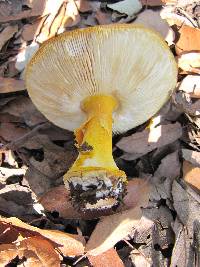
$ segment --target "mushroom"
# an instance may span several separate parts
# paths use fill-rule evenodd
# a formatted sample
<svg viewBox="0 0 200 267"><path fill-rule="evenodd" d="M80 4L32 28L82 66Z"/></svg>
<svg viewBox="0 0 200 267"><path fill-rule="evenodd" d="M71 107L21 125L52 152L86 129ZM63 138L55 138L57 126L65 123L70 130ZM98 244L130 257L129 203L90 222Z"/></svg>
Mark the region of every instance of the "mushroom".
<svg viewBox="0 0 200 267"><path fill-rule="evenodd" d="M177 77L177 67L173 56L165 42L159 34L142 26L128 24L99 26L66 32L43 43L28 65L26 72L26 83L29 94L37 108L51 121L59 127L70 130L74 130L79 155L76 161L64 176L64 182L71 193L72 202L80 210L104 209L118 205L125 194L126 174L117 167L112 155L112 133L122 133L143 123L156 113L168 99L176 85Z"/></svg>

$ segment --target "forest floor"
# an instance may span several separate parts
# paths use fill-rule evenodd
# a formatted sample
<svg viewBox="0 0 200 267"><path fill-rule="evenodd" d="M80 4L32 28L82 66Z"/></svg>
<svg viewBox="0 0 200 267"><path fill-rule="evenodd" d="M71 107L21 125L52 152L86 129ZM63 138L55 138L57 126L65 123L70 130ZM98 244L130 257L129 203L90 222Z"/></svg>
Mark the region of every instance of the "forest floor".
<svg viewBox="0 0 200 267"><path fill-rule="evenodd" d="M200 266L200 29L200 1L184 0L126 0L120 1L48 0L0 0L0 266L73 266L116 267L120 266L155 267L161 266L184 267ZM170 99L160 111L148 122L121 135L113 136L113 154L118 167L126 172L129 182L125 202L127 208L102 217L96 212L89 214L78 212L71 205L69 193L64 187L62 178L77 157L77 150L74 144L74 136L72 132L57 127L50 122L36 109L28 95L24 80L24 70L33 53L39 48L40 44L49 38L65 31L113 23L137 23L142 24L159 32L167 42L176 59L179 70L177 87Z"/></svg>

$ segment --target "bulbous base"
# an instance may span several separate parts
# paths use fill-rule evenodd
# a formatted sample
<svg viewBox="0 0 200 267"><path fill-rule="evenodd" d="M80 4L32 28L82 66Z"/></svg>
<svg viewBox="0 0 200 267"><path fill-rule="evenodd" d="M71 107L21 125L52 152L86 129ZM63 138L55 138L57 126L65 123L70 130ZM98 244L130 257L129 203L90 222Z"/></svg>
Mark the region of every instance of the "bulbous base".
<svg viewBox="0 0 200 267"><path fill-rule="evenodd" d="M75 171L68 173L64 176L64 182L67 188L69 188L71 194L72 202L74 206L77 210L103 210L112 208L118 206L122 200L125 195L126 176L124 172L119 170L115 171L107 171L100 169L102 170L79 171Z"/></svg>

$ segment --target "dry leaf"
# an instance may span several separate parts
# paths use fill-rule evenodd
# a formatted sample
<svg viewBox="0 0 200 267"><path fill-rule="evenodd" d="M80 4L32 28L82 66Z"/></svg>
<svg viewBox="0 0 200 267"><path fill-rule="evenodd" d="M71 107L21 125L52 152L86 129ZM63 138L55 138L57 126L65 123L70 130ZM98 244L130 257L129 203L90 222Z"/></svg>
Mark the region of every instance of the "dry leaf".
<svg viewBox="0 0 200 267"><path fill-rule="evenodd" d="M163 36L170 46L172 44L175 38L175 36L174 32L170 27L166 21L161 18L159 9L158 11L148 10L148 9L140 13L134 22L134 23L139 24L141 24L158 32Z"/></svg>
<svg viewBox="0 0 200 267"><path fill-rule="evenodd" d="M0 135L4 140L8 141L12 141L16 140L20 138L26 134L30 131L29 129L21 126L17 124L11 123L1 123L0 128Z"/></svg>
<svg viewBox="0 0 200 267"><path fill-rule="evenodd" d="M182 54L177 58L178 60L178 67L184 71L191 73L193 73L200 74L200 53L196 52L192 52L190 53Z"/></svg>
<svg viewBox="0 0 200 267"><path fill-rule="evenodd" d="M33 0L28 0L26 4L32 8L29 10L25 10L18 12L17 13L15 9L14 11L16 12L9 14L10 15L3 13L5 14L0 13L0 22L7 22L11 21L20 20L24 18L35 17L35 16L39 16L43 14L44 16L44 13L47 14L45 10L45 8L48 2L51 2L51 4L53 3L49 0L37 0L31 1ZM10 3L8 0L7 2L8 8L10 4ZM28 3L29 1L29 5Z"/></svg>
<svg viewBox="0 0 200 267"><path fill-rule="evenodd" d="M112 20L111 18L111 14L100 11L102 10L97 10L95 14L95 17L99 24L102 25L111 24Z"/></svg>
<svg viewBox="0 0 200 267"><path fill-rule="evenodd" d="M26 259L24 263L26 267L31 266L43 267L44 266L53 266L58 267L60 266L60 262L59 255L55 252L54 248L51 243L44 239L37 237L31 237L24 239L21 241L16 241L15 243L11 244L0 245L0 265L1 263L3 267L18 255L21 260L24 256Z"/></svg>
<svg viewBox="0 0 200 267"><path fill-rule="evenodd" d="M179 55L184 52L196 51L200 51L200 29L191 27L186 25L183 25L179 30L179 36L180 36L177 42L176 43L176 51L178 55Z"/></svg>
<svg viewBox="0 0 200 267"><path fill-rule="evenodd" d="M173 252L171 264L173 267L192 266L197 259L199 261L199 236L200 204L200 199L199 194L194 191L191 187L187 187L182 180L180 185L177 181L174 181L172 188L173 202L174 207L177 215L174 227L173 227L176 234L176 243ZM195 265L198 266L199 264Z"/></svg>
<svg viewBox="0 0 200 267"><path fill-rule="evenodd" d="M75 3L79 11L83 13L85 12L89 12L92 11L92 7L90 1L86 0L75 0Z"/></svg>
<svg viewBox="0 0 200 267"><path fill-rule="evenodd" d="M138 13L142 8L142 6L139 0L126 0L111 4L107 4L107 8L108 6L109 8L119 12L120 13L125 14L131 17Z"/></svg>
<svg viewBox="0 0 200 267"><path fill-rule="evenodd" d="M8 218L0 217L0 221L2 224L6 224L10 226L11 229L13 227L18 230L19 234L24 233L25 231L26 236L43 236L41 237L47 239L51 242L62 252L64 256L68 256L72 257L80 255L84 253L84 245L85 241L83 237L78 235L69 234L56 230L46 230L31 226L23 222L17 218L13 217Z"/></svg>
<svg viewBox="0 0 200 267"><path fill-rule="evenodd" d="M150 6L161 6L167 1L163 0L141 0L139 1L143 4L141 5Z"/></svg>
<svg viewBox="0 0 200 267"><path fill-rule="evenodd" d="M200 168L198 167L193 166L190 162L186 161L184 161L183 164L183 178L185 181L186 182L195 189L199 190L200 193Z"/></svg>
<svg viewBox="0 0 200 267"><path fill-rule="evenodd" d="M195 166L198 167L200 167L200 152L195 151L187 149L182 149L182 155L185 160L190 162L191 163Z"/></svg>
<svg viewBox="0 0 200 267"><path fill-rule="evenodd" d="M8 78L0 77L0 93L10 93L20 91L22 91L26 89L25 84L23 80L19 80L12 78Z"/></svg>
<svg viewBox="0 0 200 267"><path fill-rule="evenodd" d="M173 124L171 124L161 125L151 129L146 129L141 132L138 132L127 137L123 137L116 145L118 147L122 150L126 152L131 153L137 156L138 155L140 156L146 154L154 149L171 143L175 141L179 138L180 138L182 134L182 130L181 125L177 122Z"/></svg>
<svg viewBox="0 0 200 267"><path fill-rule="evenodd" d="M1 50L3 46L8 40L12 38L14 34L18 31L18 26L16 25L14 26L8 26L1 31L0 34L0 50Z"/></svg>
<svg viewBox="0 0 200 267"><path fill-rule="evenodd" d="M140 197L135 207L123 212L105 217L100 220L92 234L86 246L86 250L89 256L90 255L96 256L106 251L114 246L118 242L127 236L132 230L136 225L140 224L140 220L142 217L142 213L141 206L147 205L149 198L150 189L150 185L146 182L140 189L139 193Z"/></svg>
<svg viewBox="0 0 200 267"><path fill-rule="evenodd" d="M111 248L113 249L110 249L101 254L96 256L88 255L88 259L90 263L93 267L123 267L124 265L122 261L119 257L115 249Z"/></svg>
<svg viewBox="0 0 200 267"><path fill-rule="evenodd" d="M46 122L46 118L39 112L28 97L24 96L18 96L17 98L12 100L0 110L3 115L7 113L16 117L19 117L21 121L24 121L28 126L32 127L42 123Z"/></svg>
<svg viewBox="0 0 200 267"><path fill-rule="evenodd" d="M179 87L179 90L181 90L190 95L191 97L196 98L200 98L200 75L187 75L182 81Z"/></svg>

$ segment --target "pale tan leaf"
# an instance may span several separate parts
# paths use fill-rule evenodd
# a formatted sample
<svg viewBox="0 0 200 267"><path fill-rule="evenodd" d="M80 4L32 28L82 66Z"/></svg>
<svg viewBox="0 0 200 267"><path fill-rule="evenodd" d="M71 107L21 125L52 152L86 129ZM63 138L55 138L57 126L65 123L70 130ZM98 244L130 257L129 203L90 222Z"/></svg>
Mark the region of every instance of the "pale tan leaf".
<svg viewBox="0 0 200 267"><path fill-rule="evenodd" d="M111 4L107 4L107 8L108 6L109 8L119 12L120 13L125 14L129 16L133 16L133 15L138 13L141 10L142 6L139 0L126 0Z"/></svg>
<svg viewBox="0 0 200 267"><path fill-rule="evenodd" d="M187 72L191 73L200 74L200 52L192 52L188 53L182 54L177 58L178 60L178 67L184 71Z"/></svg>
<svg viewBox="0 0 200 267"><path fill-rule="evenodd" d="M8 40L12 38L14 34L18 31L18 27L17 25L13 26L10 25L3 29L4 30L0 32L0 50L1 50L3 46Z"/></svg>
<svg viewBox="0 0 200 267"><path fill-rule="evenodd" d="M96 256L88 255L88 259L90 263L93 267L123 267L124 265L122 261L119 257L115 249L112 248L108 250L101 254Z"/></svg>
<svg viewBox="0 0 200 267"><path fill-rule="evenodd" d="M135 207L123 212L105 217L100 220L92 234L86 246L86 251L89 253L87 254L95 256L100 254L106 251L111 248L119 241L126 237L131 231L135 226L139 224L142 217L142 213L141 206L147 205L149 199L149 195L151 188L147 182L140 190L140 197Z"/></svg>
<svg viewBox="0 0 200 267"><path fill-rule="evenodd" d="M23 80L19 80L12 78L8 78L0 77L0 93L10 93L20 91L22 91L26 89L25 84Z"/></svg>
<svg viewBox="0 0 200 267"><path fill-rule="evenodd" d="M178 55L184 52L195 51L200 51L200 29L191 27L186 25L183 25L179 30L179 38L176 44L176 51Z"/></svg>
<svg viewBox="0 0 200 267"><path fill-rule="evenodd" d="M185 92L191 96L193 98L200 98L200 76L198 75L187 75L182 81L179 87L179 90L181 90Z"/></svg>
<svg viewBox="0 0 200 267"><path fill-rule="evenodd" d="M190 162L186 161L184 161L183 164L183 178L185 181L187 183L195 189L199 191L200 193L200 168L198 167L193 166Z"/></svg>

